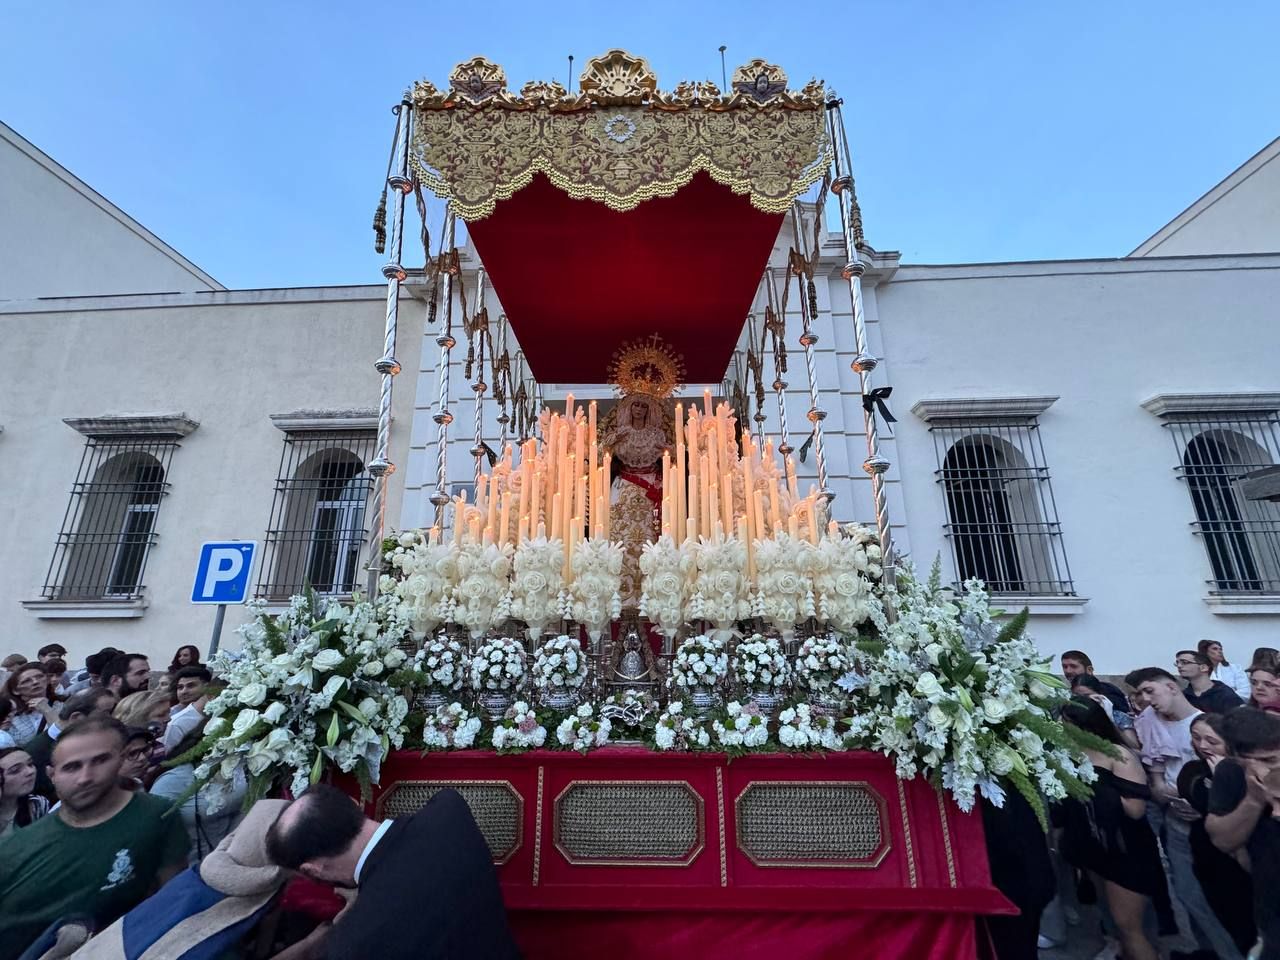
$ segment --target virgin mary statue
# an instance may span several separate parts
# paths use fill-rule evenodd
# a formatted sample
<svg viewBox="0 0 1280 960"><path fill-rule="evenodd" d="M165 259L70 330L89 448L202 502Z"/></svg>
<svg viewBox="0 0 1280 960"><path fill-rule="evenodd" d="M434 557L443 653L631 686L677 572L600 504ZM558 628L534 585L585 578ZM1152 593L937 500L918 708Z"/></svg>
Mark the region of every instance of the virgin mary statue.
<svg viewBox="0 0 1280 960"><path fill-rule="evenodd" d="M612 453L614 467L610 495L611 538L623 543L624 557L620 592L624 609L637 607L641 593L641 575L639 561L645 544L655 541L660 533L662 492L662 456L673 444L671 413L667 410L668 398L680 387L683 373L681 360L656 336L624 347L616 356L610 372L615 387L623 394L613 412L611 425L606 418L605 443Z"/></svg>

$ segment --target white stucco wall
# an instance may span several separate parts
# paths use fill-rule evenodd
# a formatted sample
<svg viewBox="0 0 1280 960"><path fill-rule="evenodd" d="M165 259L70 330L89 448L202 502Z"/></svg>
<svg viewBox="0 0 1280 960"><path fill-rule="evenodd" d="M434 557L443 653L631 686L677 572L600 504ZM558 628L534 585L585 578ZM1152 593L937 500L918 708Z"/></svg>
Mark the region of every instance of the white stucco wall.
<svg viewBox="0 0 1280 960"><path fill-rule="evenodd" d="M1191 255L1243 254L1280 251L1280 140L1277 140L1239 168L1136 250L1133 255L1166 257Z"/></svg>
<svg viewBox="0 0 1280 960"><path fill-rule="evenodd" d="M376 408L380 381L371 364L382 352L384 288L380 286L211 294L46 303L0 309L5 348L0 354L0 562L0 650L34 656L38 646L56 641L67 647L74 663L107 644L151 654L154 664L167 663L174 649L185 642L207 647L214 609L192 607L189 599L199 543L212 538L262 539L269 518L284 437L269 415L304 409ZM200 423L173 455L169 476L173 488L161 506L145 579L149 607L140 619L48 621L22 608L20 601L38 599L86 440L61 420L112 414L168 414L181 412ZM397 393L391 459L404 465L413 394L411 382ZM420 331L407 316L399 346L406 369L416 368ZM230 607L222 640L234 644L234 628L243 620L244 607ZM399 515L399 473L390 485L388 516Z"/></svg>
<svg viewBox="0 0 1280 960"><path fill-rule="evenodd" d="M1280 617L1272 615L1218 615L1205 604L1210 569L1203 545L1189 530L1195 516L1188 492L1174 474L1178 454L1162 423L1139 404L1157 393L1280 391L1280 325L1276 321L1280 287L1280 256L904 267L875 293L885 354L891 364L898 461L914 558L924 566L941 552L948 576L955 576L953 559L943 533L946 504L935 480L936 458L927 425L908 412L921 399L1055 395L1060 397L1039 420L1070 568L1079 594L1090 599L1079 615L1034 617L1032 629L1046 653L1076 647L1090 652L1100 672L1117 674L1146 664L1170 668L1174 652L1207 636L1222 640L1232 660L1247 660L1255 645L1277 645Z"/></svg>
<svg viewBox="0 0 1280 960"><path fill-rule="evenodd" d="M14 133L0 123L0 300L221 289L215 281Z"/></svg>

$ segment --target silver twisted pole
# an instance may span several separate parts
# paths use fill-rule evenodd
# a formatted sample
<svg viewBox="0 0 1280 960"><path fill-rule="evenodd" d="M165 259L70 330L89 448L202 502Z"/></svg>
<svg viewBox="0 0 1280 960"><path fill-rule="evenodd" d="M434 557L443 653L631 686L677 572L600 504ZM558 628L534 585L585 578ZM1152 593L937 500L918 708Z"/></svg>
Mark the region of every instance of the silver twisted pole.
<svg viewBox="0 0 1280 960"><path fill-rule="evenodd" d="M381 378L375 457L365 467L374 481L368 572L368 595L375 597L383 561L382 542L385 532L385 521L387 479L396 469L389 457L390 426L394 378L402 368L394 354L397 334L400 285L407 275L401 263L405 198L412 189L412 182L408 175L408 155L412 112L407 97L394 109L397 116L397 130L392 175L387 179L393 198L390 228L390 258L381 271L387 282L383 353L374 365Z"/></svg>
<svg viewBox="0 0 1280 960"><path fill-rule="evenodd" d="M841 275L848 281L851 296L856 355L850 367L859 375L861 394L868 397L872 389L872 374L879 362L869 351L861 285L865 265L860 261L859 250L864 244L861 215L856 199L849 147L841 111L841 100L833 96L827 101L828 133L833 149L835 172L832 188L837 197L847 261ZM892 543L885 488L885 474L891 462L880 454L878 431L872 406L864 403L864 424L868 455L862 466L871 478L877 528L886 574L891 570Z"/></svg>
<svg viewBox="0 0 1280 960"><path fill-rule="evenodd" d="M474 458L474 488L478 496L483 472L484 448L483 443L483 401L487 386L483 376L483 339L487 334L481 329L477 328L476 332L481 341L481 350L476 362L479 364L472 387L475 396L474 417L474 442L470 452ZM477 271L477 299L474 317L483 319L485 300L485 274L482 268ZM493 342L490 337L489 344L492 357Z"/></svg>
<svg viewBox="0 0 1280 960"><path fill-rule="evenodd" d="M495 374L495 381L500 376L504 376L504 402L496 419L499 425L498 450L504 452L508 437L508 427L511 420L510 411L513 390L508 358L507 363L499 374ZM499 335L497 353L491 353L491 360L495 357L502 357L507 355L508 323L505 314L500 314L498 319ZM495 348L491 339L491 351ZM483 287L480 295L483 299Z"/></svg>
<svg viewBox="0 0 1280 960"><path fill-rule="evenodd" d="M456 343L452 333L452 306L454 273L452 253L455 241L455 219L452 207L447 205L442 243L443 254L439 268L445 271L441 291L445 314L445 324L435 341L440 348L437 366L438 390L437 411L432 418L438 426L436 445L436 490L430 499L435 508L434 525L444 533L444 511L450 500L447 485L447 460L448 428L454 418L449 409L451 352ZM454 516L454 523L461 522L461 518Z"/></svg>
<svg viewBox="0 0 1280 960"><path fill-rule="evenodd" d="M778 453L785 459L793 450L789 438L786 397L787 381L781 379L782 369L776 346L782 341L780 335L774 345L774 357L775 377L772 386L777 398L779 418L780 438ZM771 307L776 311L781 311L781 306L776 304L774 292L773 267L766 268L767 285ZM785 324L785 318L775 311L775 316L779 322Z"/></svg>
<svg viewBox="0 0 1280 960"><path fill-rule="evenodd" d="M802 332L799 341L803 348L807 376L810 405L806 415L812 426L814 455L820 495L829 503L834 499L835 493L829 489L822 424L828 414L819 406L819 395L813 346L818 342L819 336L811 329L817 313L816 290L806 271L797 267L792 270L797 283L802 324ZM794 237L797 245L802 246L802 234L795 205L791 209ZM797 253L802 257L805 251L798 248Z"/></svg>

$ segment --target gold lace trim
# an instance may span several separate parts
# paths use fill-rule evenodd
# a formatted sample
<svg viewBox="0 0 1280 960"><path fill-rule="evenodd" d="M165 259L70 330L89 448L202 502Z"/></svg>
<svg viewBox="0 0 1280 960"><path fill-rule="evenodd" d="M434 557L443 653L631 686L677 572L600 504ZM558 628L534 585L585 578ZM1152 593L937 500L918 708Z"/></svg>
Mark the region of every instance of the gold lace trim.
<svg viewBox="0 0 1280 960"><path fill-rule="evenodd" d="M617 50L590 61L579 82L583 92L572 96L556 83L529 83L517 97L507 91L503 69L478 56L454 69L447 92L421 80L413 89L414 127L410 164L421 183L451 202L464 221L482 219L541 173L574 199L592 199L618 211L630 210L648 198L671 196L702 170L764 212L780 213L823 175L832 160L824 122L825 89L815 80L798 93L787 90L785 73L759 59L735 70L732 93L724 95L710 83L681 83L670 95L660 92L646 62Z"/></svg>

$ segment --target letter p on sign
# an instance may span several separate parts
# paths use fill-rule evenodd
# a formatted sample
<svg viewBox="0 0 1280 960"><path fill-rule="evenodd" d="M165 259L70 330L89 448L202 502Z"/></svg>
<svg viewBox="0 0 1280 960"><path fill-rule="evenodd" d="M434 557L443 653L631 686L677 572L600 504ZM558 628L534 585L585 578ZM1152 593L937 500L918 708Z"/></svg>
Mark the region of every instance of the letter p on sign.
<svg viewBox="0 0 1280 960"><path fill-rule="evenodd" d="M221 541L203 543L196 572L191 599L192 603L235 604L246 602L248 595L248 586L257 549L257 541Z"/></svg>

